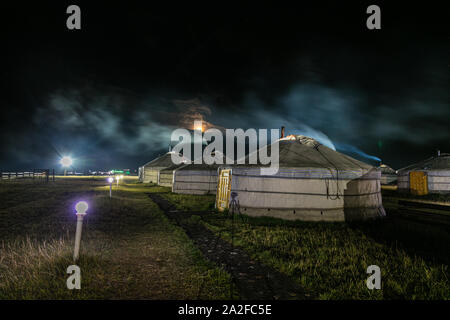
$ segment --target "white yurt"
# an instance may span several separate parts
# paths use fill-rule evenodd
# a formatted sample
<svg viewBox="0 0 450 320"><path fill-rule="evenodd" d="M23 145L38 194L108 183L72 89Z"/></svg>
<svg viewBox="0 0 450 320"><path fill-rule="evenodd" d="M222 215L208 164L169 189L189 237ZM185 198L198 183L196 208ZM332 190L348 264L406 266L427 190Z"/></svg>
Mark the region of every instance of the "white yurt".
<svg viewBox="0 0 450 320"><path fill-rule="evenodd" d="M159 174L161 170L165 169L174 165L172 161L172 157L173 151L170 151L165 154L145 164L139 168L139 180L144 183L159 183ZM187 164L188 159L183 159Z"/></svg>
<svg viewBox="0 0 450 320"><path fill-rule="evenodd" d="M217 182L218 170L221 164L213 164L209 165L205 163L199 164L192 163L180 167L175 170L173 176L173 181L172 192L186 194L216 194L217 188ZM222 163L226 163L226 157L221 153L217 151L223 159ZM214 151L212 155L216 155Z"/></svg>
<svg viewBox="0 0 450 320"><path fill-rule="evenodd" d="M397 174L395 170L389 166L385 164L381 164L379 167L379 168L381 172L381 185L391 185L396 183L397 181Z"/></svg>
<svg viewBox="0 0 450 320"><path fill-rule="evenodd" d="M335 151L306 136L296 136L292 135L279 140L279 171L273 175L261 175L261 165L246 165L220 166L219 191L216 197L216 205L220 211L220 206L229 206L230 196L233 195L239 204L242 213L252 216L268 216L291 220L326 221L336 221L359 220L385 216L385 211L382 205L380 178L380 170L367 164ZM223 181L231 181L231 189L223 185ZM220 198L226 193L225 199ZM245 162L248 163L248 155Z"/></svg>
<svg viewBox="0 0 450 320"><path fill-rule="evenodd" d="M450 193L450 153L442 153L438 152L437 155L398 170L398 187L399 191L403 191L415 193L416 189L421 187L419 182L423 182L423 189L421 194L432 193ZM411 185L411 179L417 180L415 184Z"/></svg>
<svg viewBox="0 0 450 320"><path fill-rule="evenodd" d="M159 175L158 185L168 187L172 187L174 178L174 175L175 171L185 165L186 164L180 164L178 165L173 165L167 168L160 170Z"/></svg>

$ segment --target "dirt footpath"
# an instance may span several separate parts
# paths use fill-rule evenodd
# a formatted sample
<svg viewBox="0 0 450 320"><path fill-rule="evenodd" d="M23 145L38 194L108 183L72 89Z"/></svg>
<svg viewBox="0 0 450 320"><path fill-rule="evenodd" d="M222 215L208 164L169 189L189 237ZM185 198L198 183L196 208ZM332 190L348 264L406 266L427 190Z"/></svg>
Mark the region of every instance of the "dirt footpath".
<svg viewBox="0 0 450 320"><path fill-rule="evenodd" d="M221 266L230 273L242 299L272 300L273 299L308 299L303 290L299 287L287 276L269 267L255 261L242 249L235 246L219 237L200 223L189 223L187 219L193 215L214 214L202 212L201 213L177 211L175 206L158 194L152 193L149 196L165 213L171 221L183 228L187 234L194 242L202 252L205 258Z"/></svg>

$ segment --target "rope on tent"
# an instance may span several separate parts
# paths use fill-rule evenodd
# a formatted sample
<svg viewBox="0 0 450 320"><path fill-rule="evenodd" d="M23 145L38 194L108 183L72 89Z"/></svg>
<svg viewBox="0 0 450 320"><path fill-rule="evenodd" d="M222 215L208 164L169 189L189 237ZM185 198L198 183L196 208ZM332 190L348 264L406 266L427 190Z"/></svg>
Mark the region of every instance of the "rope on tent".
<svg viewBox="0 0 450 320"><path fill-rule="evenodd" d="M333 177L333 175L332 168L328 168L330 171L332 177L336 182L336 195L334 196L330 195L329 184L329 179L325 179L327 198L328 199L335 200L339 199L342 194L342 192L340 195L339 182L339 170L336 165L325 156L319 149L319 148L322 144L317 143L314 147L325 160L332 166L336 169L336 178Z"/></svg>

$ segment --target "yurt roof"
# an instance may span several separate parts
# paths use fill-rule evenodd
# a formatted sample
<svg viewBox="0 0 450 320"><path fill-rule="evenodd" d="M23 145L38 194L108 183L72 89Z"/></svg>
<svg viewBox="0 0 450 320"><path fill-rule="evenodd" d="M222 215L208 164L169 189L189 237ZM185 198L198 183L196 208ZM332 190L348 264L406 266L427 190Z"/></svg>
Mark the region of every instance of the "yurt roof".
<svg viewBox="0 0 450 320"><path fill-rule="evenodd" d="M389 166L385 164L381 164L379 167L381 171L382 174L396 174L396 171L392 168Z"/></svg>
<svg viewBox="0 0 450 320"><path fill-rule="evenodd" d="M190 163L180 167L179 170L215 170L219 167L226 164L226 157L222 152L216 151L214 151L221 155L223 160L222 159L223 164L207 164L204 162L204 158L202 161L204 163L200 164Z"/></svg>
<svg viewBox="0 0 450 320"><path fill-rule="evenodd" d="M301 135L292 135L279 140L279 167L292 168L301 167L324 168L331 168L339 170L349 170L358 169L369 170L373 168L372 166L329 148L316 141L315 139ZM249 165L249 156L247 156L244 164L237 166L262 166L257 164Z"/></svg>
<svg viewBox="0 0 450 320"><path fill-rule="evenodd" d="M144 167L168 167L174 165L174 164L172 161L171 155L175 152L171 151L145 164ZM188 162L188 160L186 157L185 161Z"/></svg>
<svg viewBox="0 0 450 320"><path fill-rule="evenodd" d="M160 171L162 172L166 172L175 170L184 166L186 166L186 164L174 164Z"/></svg>
<svg viewBox="0 0 450 320"><path fill-rule="evenodd" d="M398 170L400 172L419 170L450 170L450 153L442 153L438 156L434 156L411 165Z"/></svg>

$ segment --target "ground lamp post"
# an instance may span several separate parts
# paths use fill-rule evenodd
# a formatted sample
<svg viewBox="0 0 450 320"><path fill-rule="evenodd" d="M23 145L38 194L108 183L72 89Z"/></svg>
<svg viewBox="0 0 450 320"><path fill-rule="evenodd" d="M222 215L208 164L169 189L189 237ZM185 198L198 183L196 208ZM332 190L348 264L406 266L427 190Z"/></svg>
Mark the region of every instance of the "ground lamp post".
<svg viewBox="0 0 450 320"><path fill-rule="evenodd" d="M71 166L73 162L71 158L67 156L65 156L61 158L60 162L61 164L64 168L64 175L65 177L67 173L67 169L66 168Z"/></svg>
<svg viewBox="0 0 450 320"><path fill-rule="evenodd" d="M110 187L110 191L109 193L111 199L112 197L112 184L114 180L114 179L113 177L109 177L108 180Z"/></svg>
<svg viewBox="0 0 450 320"><path fill-rule="evenodd" d="M120 176L116 176L115 179L116 177L116 183L118 188Z"/></svg>
<svg viewBox="0 0 450 320"><path fill-rule="evenodd" d="M84 201L81 201L76 204L75 210L76 208L77 222L74 252L73 258L75 263L78 260L81 237L83 220L84 217L88 208L88 204Z"/></svg>

